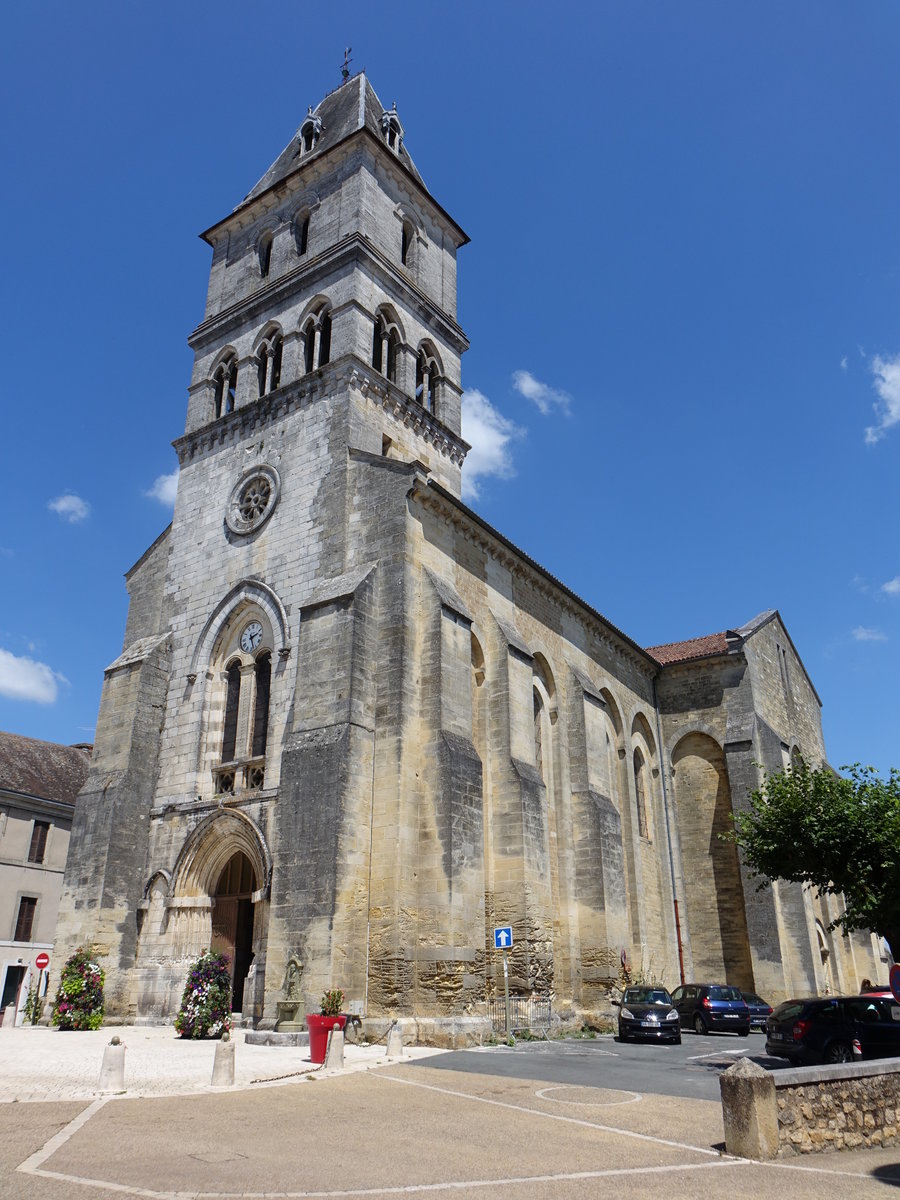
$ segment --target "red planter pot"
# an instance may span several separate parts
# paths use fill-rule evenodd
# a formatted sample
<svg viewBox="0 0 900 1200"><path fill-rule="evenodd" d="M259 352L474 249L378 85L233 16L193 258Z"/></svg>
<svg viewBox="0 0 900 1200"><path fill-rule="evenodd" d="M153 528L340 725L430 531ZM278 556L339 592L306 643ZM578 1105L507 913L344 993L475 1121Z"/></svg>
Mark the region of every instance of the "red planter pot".
<svg viewBox="0 0 900 1200"><path fill-rule="evenodd" d="M321 1014L306 1014L306 1020L309 1036L310 1059L312 1063L319 1064L324 1063L326 1054L328 1034L332 1029L337 1028L343 1030L347 1019L346 1014L334 1016L325 1016Z"/></svg>

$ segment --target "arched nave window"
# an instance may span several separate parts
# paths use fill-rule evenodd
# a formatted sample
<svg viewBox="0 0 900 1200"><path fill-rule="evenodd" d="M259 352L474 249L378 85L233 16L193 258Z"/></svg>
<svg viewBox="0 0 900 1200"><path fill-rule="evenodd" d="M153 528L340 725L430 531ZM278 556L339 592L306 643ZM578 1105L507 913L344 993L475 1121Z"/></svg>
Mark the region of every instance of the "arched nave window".
<svg viewBox="0 0 900 1200"><path fill-rule="evenodd" d="M633 767L639 835L643 838L649 838L649 828L647 810L646 762L640 749L635 749L633 756Z"/></svg>

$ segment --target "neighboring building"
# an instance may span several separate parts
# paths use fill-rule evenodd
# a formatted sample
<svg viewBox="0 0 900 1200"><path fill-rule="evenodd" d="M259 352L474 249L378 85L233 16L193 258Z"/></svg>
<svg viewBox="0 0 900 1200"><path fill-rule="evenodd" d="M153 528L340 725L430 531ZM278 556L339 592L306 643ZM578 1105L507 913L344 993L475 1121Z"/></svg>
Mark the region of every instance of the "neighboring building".
<svg viewBox="0 0 900 1200"><path fill-rule="evenodd" d="M15 1003L20 1014L30 986L40 977L34 961L40 952L51 953L76 796L87 778L91 746L65 746L0 732L0 1012Z"/></svg>
<svg viewBox="0 0 900 1200"><path fill-rule="evenodd" d="M741 869L734 847L716 837L761 775L799 750L813 762L824 759L819 699L776 612L726 634L645 651L461 503L461 356L468 344L456 320L457 252L468 238L428 191L408 153L397 109L384 110L363 73L347 81L307 115L283 153L233 212L204 233L213 259L204 319L189 339L195 354L173 522L126 576L131 600L123 654L107 668L91 770L76 813L55 953L65 956L90 933L107 971L107 1010L114 1018L158 1021L175 1013L190 960L211 944L232 955L236 1007L251 1022L274 1023L292 954L303 962L302 994L313 1010L324 988L339 987L368 1014L416 1016L419 1036L450 1040L483 1025L486 1001L503 988L491 930L512 925L511 986L515 994L554 993L556 1007L586 1013L603 1006L623 963L673 984L683 975L734 981L774 999L879 974L871 939L828 936L829 917L792 885L759 894Z"/></svg>

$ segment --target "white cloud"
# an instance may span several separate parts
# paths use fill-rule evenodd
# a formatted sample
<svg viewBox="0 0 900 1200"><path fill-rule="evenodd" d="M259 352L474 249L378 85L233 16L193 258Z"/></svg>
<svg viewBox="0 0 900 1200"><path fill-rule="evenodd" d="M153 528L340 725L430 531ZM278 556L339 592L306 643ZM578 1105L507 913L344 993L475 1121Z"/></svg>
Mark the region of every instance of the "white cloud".
<svg viewBox="0 0 900 1200"><path fill-rule="evenodd" d="M892 596L900 596L900 576L897 576L881 585L880 591Z"/></svg>
<svg viewBox="0 0 900 1200"><path fill-rule="evenodd" d="M53 671L48 665L26 657L18 657L7 651L0 648L0 695L16 700L23 700L46 704L54 703L57 697L59 683L68 683L65 677Z"/></svg>
<svg viewBox="0 0 900 1200"><path fill-rule="evenodd" d="M842 371L846 372L848 368L848 360L845 354L840 361L840 367Z"/></svg>
<svg viewBox="0 0 900 1200"><path fill-rule="evenodd" d="M512 380L514 388L523 396L532 401L543 415L548 415L554 407L568 413L571 403L571 397L568 393L553 388L537 379L526 370L518 370L513 373Z"/></svg>
<svg viewBox="0 0 900 1200"><path fill-rule="evenodd" d="M146 497L155 499L168 506L174 506L177 490L179 471L177 467L171 474L158 476L150 489L143 493Z"/></svg>
<svg viewBox="0 0 900 1200"><path fill-rule="evenodd" d="M865 441L867 445L875 445L889 429L900 422L900 353L892 359L884 359L877 355L871 360L871 369L874 376L874 387L879 399L873 407L878 419L878 424L865 428Z"/></svg>
<svg viewBox="0 0 900 1200"><path fill-rule="evenodd" d="M461 428L462 436L472 447L465 460L462 473L462 497L468 501L479 496L478 480L485 477L509 478L515 474L510 443L525 432L499 412L484 394L476 389L468 389L462 395Z"/></svg>
<svg viewBox="0 0 900 1200"><path fill-rule="evenodd" d="M854 640L859 641L879 642L887 640L887 635L880 630L862 626L858 626L852 630L852 636Z"/></svg>
<svg viewBox="0 0 900 1200"><path fill-rule="evenodd" d="M48 502L47 508L55 512L70 523L76 523L86 519L90 512L90 505L80 497L72 493L65 493L60 496Z"/></svg>

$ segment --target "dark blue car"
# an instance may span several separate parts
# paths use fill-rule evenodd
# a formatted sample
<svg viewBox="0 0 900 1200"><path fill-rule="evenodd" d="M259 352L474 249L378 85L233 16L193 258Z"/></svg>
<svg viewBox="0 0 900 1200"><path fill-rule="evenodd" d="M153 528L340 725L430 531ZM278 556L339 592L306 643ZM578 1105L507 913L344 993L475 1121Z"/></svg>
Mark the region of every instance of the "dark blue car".
<svg viewBox="0 0 900 1200"><path fill-rule="evenodd" d="M712 1031L733 1032L741 1036L749 1036L751 1019L750 1011L738 987L722 984L684 984L672 991L672 1001L679 1015L679 1024L685 1028L693 1028L699 1035Z"/></svg>
<svg viewBox="0 0 900 1200"><path fill-rule="evenodd" d="M773 1009L765 1000L755 993L742 990L741 995L749 1007L751 1028L756 1028L765 1033L767 1018L772 1015Z"/></svg>

